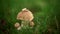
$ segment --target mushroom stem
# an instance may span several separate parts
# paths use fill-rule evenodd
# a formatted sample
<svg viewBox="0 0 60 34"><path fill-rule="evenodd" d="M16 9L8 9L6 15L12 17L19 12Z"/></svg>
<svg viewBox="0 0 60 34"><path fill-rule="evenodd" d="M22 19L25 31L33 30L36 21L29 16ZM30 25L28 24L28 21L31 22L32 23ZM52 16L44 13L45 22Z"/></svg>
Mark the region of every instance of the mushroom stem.
<svg viewBox="0 0 60 34"><path fill-rule="evenodd" d="M26 21L22 20L21 27L25 28L29 27L29 21Z"/></svg>

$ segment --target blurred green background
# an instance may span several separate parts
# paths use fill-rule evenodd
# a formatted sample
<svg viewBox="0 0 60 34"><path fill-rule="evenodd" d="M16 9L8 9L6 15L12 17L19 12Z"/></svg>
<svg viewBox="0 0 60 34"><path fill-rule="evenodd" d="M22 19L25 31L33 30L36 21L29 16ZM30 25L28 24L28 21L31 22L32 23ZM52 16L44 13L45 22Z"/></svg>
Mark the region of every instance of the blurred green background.
<svg viewBox="0 0 60 34"><path fill-rule="evenodd" d="M59 34L60 32L60 0L0 0L0 34ZM35 24L34 28L32 29L27 29L19 30L19 31L15 29L14 24L19 21L16 19L18 12L22 11L20 10L24 8L28 8L31 12L32 10L32 12L34 15L34 20L33 20ZM21 22L21 21L20 20L20 22Z"/></svg>

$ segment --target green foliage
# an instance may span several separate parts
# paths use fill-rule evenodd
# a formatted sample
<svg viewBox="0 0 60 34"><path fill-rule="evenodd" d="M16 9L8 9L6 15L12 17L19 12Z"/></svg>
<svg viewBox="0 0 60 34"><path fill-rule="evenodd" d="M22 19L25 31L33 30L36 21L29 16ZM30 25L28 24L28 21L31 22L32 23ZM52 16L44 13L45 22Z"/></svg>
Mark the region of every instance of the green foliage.
<svg viewBox="0 0 60 34"><path fill-rule="evenodd" d="M60 21L60 1L59 3L60 0L0 0L0 30L1 28L0 33L3 34L59 34L60 30L60 26L59 28L60 24L59 25ZM30 28L19 30L19 31L15 29L14 24L17 22L21 23L21 21L18 21L16 18L19 11L20 13L21 9L23 9L24 8L28 8L31 12L32 10L32 12L34 15L34 20L33 20L35 24L34 28L30 29ZM4 25L2 24L7 23Z"/></svg>

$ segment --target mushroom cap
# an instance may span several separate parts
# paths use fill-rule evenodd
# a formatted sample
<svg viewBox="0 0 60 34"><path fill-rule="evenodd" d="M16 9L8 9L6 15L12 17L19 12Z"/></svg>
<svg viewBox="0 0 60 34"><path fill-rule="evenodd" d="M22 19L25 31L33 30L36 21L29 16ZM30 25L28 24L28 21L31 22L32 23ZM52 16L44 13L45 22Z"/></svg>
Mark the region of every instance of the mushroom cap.
<svg viewBox="0 0 60 34"><path fill-rule="evenodd" d="M25 8L23 8L21 12L18 13L17 18L19 20L31 21L32 21L34 17L33 16L32 12Z"/></svg>
<svg viewBox="0 0 60 34"><path fill-rule="evenodd" d="M30 26L33 27L35 25L33 21L31 23L30 21Z"/></svg>
<svg viewBox="0 0 60 34"><path fill-rule="evenodd" d="M20 24L18 22L13 25L17 28L20 27Z"/></svg>

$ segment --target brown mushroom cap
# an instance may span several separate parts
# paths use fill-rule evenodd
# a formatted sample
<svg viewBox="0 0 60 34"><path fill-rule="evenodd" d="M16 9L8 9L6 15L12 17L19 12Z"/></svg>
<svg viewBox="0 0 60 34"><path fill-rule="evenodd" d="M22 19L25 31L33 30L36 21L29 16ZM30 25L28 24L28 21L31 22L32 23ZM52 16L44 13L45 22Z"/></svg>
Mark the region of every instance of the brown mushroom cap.
<svg viewBox="0 0 60 34"><path fill-rule="evenodd" d="M30 24L31 28L32 27L35 25L33 21L31 21Z"/></svg>
<svg viewBox="0 0 60 34"><path fill-rule="evenodd" d="M19 20L21 20L32 21L34 17L33 16L32 12L25 8L23 8L21 12L18 13L17 18Z"/></svg>

